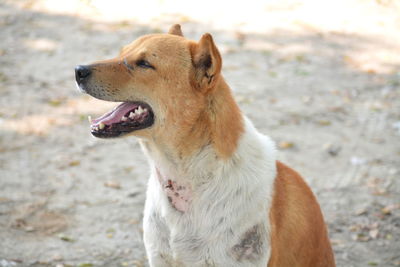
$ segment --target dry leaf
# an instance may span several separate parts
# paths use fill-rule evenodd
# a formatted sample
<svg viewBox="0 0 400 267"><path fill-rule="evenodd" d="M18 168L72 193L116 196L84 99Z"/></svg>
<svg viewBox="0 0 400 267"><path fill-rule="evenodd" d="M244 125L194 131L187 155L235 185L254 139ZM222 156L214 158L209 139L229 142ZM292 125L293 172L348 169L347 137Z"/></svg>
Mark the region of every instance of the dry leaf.
<svg viewBox="0 0 400 267"><path fill-rule="evenodd" d="M391 214L393 210L398 209L400 208L400 204L391 204L393 205L389 205L381 209L382 213L386 215L390 215Z"/></svg>
<svg viewBox="0 0 400 267"><path fill-rule="evenodd" d="M48 102L48 104L54 107L57 107L61 105L62 104L62 100L60 99L50 99Z"/></svg>
<svg viewBox="0 0 400 267"><path fill-rule="evenodd" d="M63 234L59 234L58 237L62 240L68 242L75 242L75 240L70 237L67 236Z"/></svg>
<svg viewBox="0 0 400 267"><path fill-rule="evenodd" d="M293 142L285 141L281 141L278 145L279 148L282 149L287 149L292 148L294 147L294 143Z"/></svg>
<svg viewBox="0 0 400 267"><path fill-rule="evenodd" d="M372 239L376 239L378 237L379 233L379 229L373 229L369 231L369 235Z"/></svg>
<svg viewBox="0 0 400 267"><path fill-rule="evenodd" d="M344 244L343 240L336 239L332 239L330 240L332 245L335 246Z"/></svg>
<svg viewBox="0 0 400 267"><path fill-rule="evenodd" d="M71 167L80 165L80 161L79 160L75 160L68 163L70 164L67 164Z"/></svg>
<svg viewBox="0 0 400 267"><path fill-rule="evenodd" d="M116 189L121 189L121 186L119 182L113 181L106 181L104 184L104 186Z"/></svg>
<svg viewBox="0 0 400 267"><path fill-rule="evenodd" d="M358 234L352 236L353 240L361 242L366 242L370 240L370 237L362 233L358 233Z"/></svg>
<svg viewBox="0 0 400 267"><path fill-rule="evenodd" d="M367 210L364 208L357 210L355 213L356 216L359 216L367 214Z"/></svg>
<svg viewBox="0 0 400 267"><path fill-rule="evenodd" d="M331 125L331 121L322 119L320 120L319 120L316 122L320 125L325 126Z"/></svg>

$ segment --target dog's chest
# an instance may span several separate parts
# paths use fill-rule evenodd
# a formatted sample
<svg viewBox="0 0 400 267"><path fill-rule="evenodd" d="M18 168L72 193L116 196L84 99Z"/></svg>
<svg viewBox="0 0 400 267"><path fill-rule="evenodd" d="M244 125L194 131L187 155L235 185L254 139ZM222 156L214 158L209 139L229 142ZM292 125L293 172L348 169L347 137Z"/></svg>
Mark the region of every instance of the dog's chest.
<svg viewBox="0 0 400 267"><path fill-rule="evenodd" d="M213 183L209 183L200 191L193 192L191 188L178 182L160 177L156 177L151 185L157 184L155 195L164 196L160 198L161 204L156 206L167 208L160 214L152 213L161 220L152 220L159 223L153 230L166 228L168 233L159 233L155 235L159 237L165 234L166 243L162 245L168 252L161 256L173 264L170 266L257 266L265 261L268 246L266 225L264 221L267 217L259 212L260 199L255 192L247 196L243 189L231 190L228 183L221 188ZM246 204L247 201L259 204L251 205ZM251 207L244 210L241 205ZM160 242L158 238L152 242ZM171 208L179 211L174 213ZM233 192L227 195L226 191ZM238 193L244 196L237 195Z"/></svg>

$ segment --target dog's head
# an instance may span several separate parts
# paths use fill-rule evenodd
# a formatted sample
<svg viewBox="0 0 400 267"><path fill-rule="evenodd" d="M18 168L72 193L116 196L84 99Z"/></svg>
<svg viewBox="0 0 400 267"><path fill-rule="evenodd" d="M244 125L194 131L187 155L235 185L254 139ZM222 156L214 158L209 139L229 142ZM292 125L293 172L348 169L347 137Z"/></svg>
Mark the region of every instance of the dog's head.
<svg viewBox="0 0 400 267"><path fill-rule="evenodd" d="M155 34L143 36L123 48L117 57L109 60L99 61L89 65L80 65L75 68L76 81L80 89L86 93L96 98L108 101L122 102L115 109L92 121L92 134L97 137L108 138L131 134L144 137L156 138L161 135L174 135L181 131L189 131L207 108L207 97L213 90L220 77L221 65L221 57L210 34L204 34L199 42L190 41L184 38L179 25L173 25L168 34Z"/></svg>

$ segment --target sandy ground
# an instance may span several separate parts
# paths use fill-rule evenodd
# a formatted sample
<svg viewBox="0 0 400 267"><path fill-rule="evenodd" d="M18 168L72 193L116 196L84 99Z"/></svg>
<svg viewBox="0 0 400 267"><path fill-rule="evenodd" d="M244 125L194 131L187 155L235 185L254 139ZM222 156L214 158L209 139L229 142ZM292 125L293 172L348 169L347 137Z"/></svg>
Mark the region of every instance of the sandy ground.
<svg viewBox="0 0 400 267"><path fill-rule="evenodd" d="M224 57L223 73L231 86L242 109L261 131L276 140L280 150L279 158L301 172L318 197L327 222L338 266L400 266L400 4L395 1L288 1L250 1L248 6L239 7L229 3L227 11L222 4L213 9L211 0L191 9L187 6L170 7L167 1L148 1L153 8L158 4L162 12L149 11L136 0L126 7L119 0L109 1L116 10L92 1L4 1L0 2L0 266L147 266L142 240L141 224L148 167L135 139L101 140L90 137L87 115L98 116L116 104L102 102L81 94L75 89L73 69L75 65L115 56L121 47L143 34L164 31L173 23L180 22L187 37L197 40L203 32L212 32Z"/></svg>

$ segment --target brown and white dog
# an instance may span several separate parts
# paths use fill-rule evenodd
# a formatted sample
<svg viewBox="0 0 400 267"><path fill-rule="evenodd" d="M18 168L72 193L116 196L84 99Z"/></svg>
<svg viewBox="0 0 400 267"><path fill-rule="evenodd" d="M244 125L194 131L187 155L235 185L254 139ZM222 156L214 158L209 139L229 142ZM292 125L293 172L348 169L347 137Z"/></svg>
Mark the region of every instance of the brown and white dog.
<svg viewBox="0 0 400 267"><path fill-rule="evenodd" d="M76 67L75 72L79 89L101 100L124 102L100 118L92 120L91 132L95 137L107 138L132 135L140 138L141 145L150 162L151 174L148 185L144 216L144 242L150 266L223 266L326 267L335 266L333 255L320 208L313 194L298 173L277 160L275 146L270 138L259 133L241 112L233 97L230 89L221 74L222 60L210 34L204 34L198 43L184 38L179 25L173 25L168 34L154 34L144 36L124 47L116 58Z"/></svg>

